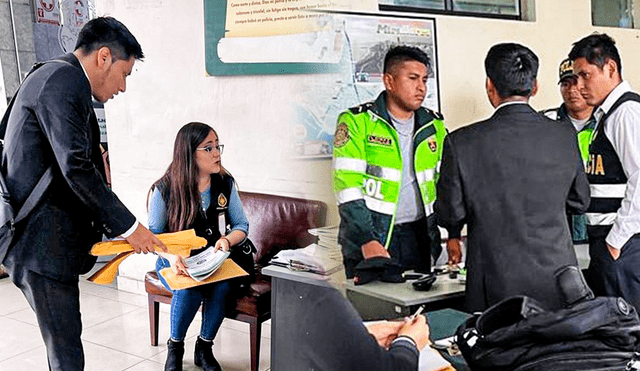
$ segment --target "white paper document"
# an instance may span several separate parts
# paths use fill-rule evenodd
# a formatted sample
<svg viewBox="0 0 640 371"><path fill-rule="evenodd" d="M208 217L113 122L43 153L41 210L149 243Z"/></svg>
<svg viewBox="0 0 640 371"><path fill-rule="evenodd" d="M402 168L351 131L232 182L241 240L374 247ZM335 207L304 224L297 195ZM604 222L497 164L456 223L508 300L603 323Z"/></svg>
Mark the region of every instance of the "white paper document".
<svg viewBox="0 0 640 371"><path fill-rule="evenodd" d="M187 264L187 271L193 279L199 282L207 278L217 270L223 263L230 253L222 250L214 251L214 246L211 246L202 252L194 256L185 259L185 263Z"/></svg>

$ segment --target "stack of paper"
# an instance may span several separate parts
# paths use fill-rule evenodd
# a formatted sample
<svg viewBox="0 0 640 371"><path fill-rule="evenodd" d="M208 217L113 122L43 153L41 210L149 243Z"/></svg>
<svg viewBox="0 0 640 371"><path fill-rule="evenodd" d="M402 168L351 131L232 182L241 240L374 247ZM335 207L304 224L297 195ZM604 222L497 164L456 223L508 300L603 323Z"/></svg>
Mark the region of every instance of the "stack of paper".
<svg viewBox="0 0 640 371"><path fill-rule="evenodd" d="M329 227L324 227L312 229L307 230L310 234L318 237L318 245L322 248L326 250L326 256L330 258L335 260L342 261L342 256L341 249L338 243L338 226L327 226Z"/></svg>
<svg viewBox="0 0 640 371"><path fill-rule="evenodd" d="M212 275L223 263L230 253L227 251L219 250L214 252L214 246L210 246L209 248L194 256L184 259L187 266L187 271L192 278L197 281L200 282Z"/></svg>
<svg viewBox="0 0 640 371"><path fill-rule="evenodd" d="M304 248L291 250L283 250L278 253L274 257L269 263L274 265L286 267L292 270L299 271L304 271L324 275L328 275L334 273L342 268L342 261L338 261L330 258L326 255L326 250L316 244L312 244Z"/></svg>

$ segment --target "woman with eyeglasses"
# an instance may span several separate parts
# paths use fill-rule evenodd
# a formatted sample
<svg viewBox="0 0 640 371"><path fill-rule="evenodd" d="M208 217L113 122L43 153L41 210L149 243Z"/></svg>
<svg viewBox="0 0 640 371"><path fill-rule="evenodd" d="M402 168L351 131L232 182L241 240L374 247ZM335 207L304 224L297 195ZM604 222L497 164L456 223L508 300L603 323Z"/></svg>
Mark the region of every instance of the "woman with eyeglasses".
<svg viewBox="0 0 640 371"><path fill-rule="evenodd" d="M248 230L248 223L245 217L234 180L221 164L221 156L223 148L214 129L204 123L192 122L180 128L175 141L173 159L166 172L151 188L148 199L149 229L155 233L172 232L194 228L197 234L207 239L208 245L226 251L245 240ZM202 326L195 345L194 363L206 371L222 370L212 351L213 340L224 318L225 299L230 289L228 280L187 289L173 291L171 307L171 336L167 343L168 353L164 371L181 371L184 352L184 341L187 330L202 303ZM157 271L170 266L177 274L187 274L184 260L176 255L161 253L156 265ZM158 273L160 280L170 290L164 278ZM195 250L192 255L201 251Z"/></svg>

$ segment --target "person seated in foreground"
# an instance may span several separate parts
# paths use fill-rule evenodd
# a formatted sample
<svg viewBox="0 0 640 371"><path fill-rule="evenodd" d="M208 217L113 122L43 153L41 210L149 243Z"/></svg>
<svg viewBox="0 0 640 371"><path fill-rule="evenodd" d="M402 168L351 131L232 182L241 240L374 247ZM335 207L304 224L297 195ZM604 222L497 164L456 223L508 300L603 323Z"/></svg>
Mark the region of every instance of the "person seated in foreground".
<svg viewBox="0 0 640 371"><path fill-rule="evenodd" d="M344 371L364 370L369 371L418 371L420 351L430 344L429 329L424 316L418 315L413 319L379 322L366 327L360 316L348 300L337 290L332 287L312 285L292 281L287 283L287 287L282 296L277 299L284 303L279 315L281 323L288 324L279 328L282 337L296 345L278 355L279 364L286 365L285 370ZM439 363L446 366L429 371L451 371L455 370L443 359ZM423 357L441 357L437 351L422 353Z"/></svg>

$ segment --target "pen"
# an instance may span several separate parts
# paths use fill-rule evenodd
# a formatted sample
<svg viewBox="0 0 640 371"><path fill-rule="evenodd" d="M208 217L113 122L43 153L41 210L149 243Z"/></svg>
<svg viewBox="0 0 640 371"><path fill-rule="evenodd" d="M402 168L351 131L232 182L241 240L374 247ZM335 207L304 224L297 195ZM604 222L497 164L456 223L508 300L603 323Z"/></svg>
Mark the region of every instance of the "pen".
<svg viewBox="0 0 640 371"><path fill-rule="evenodd" d="M420 315L423 310L424 310L425 306L426 305L421 305L413 315L409 317L409 320L412 321L419 315Z"/></svg>

